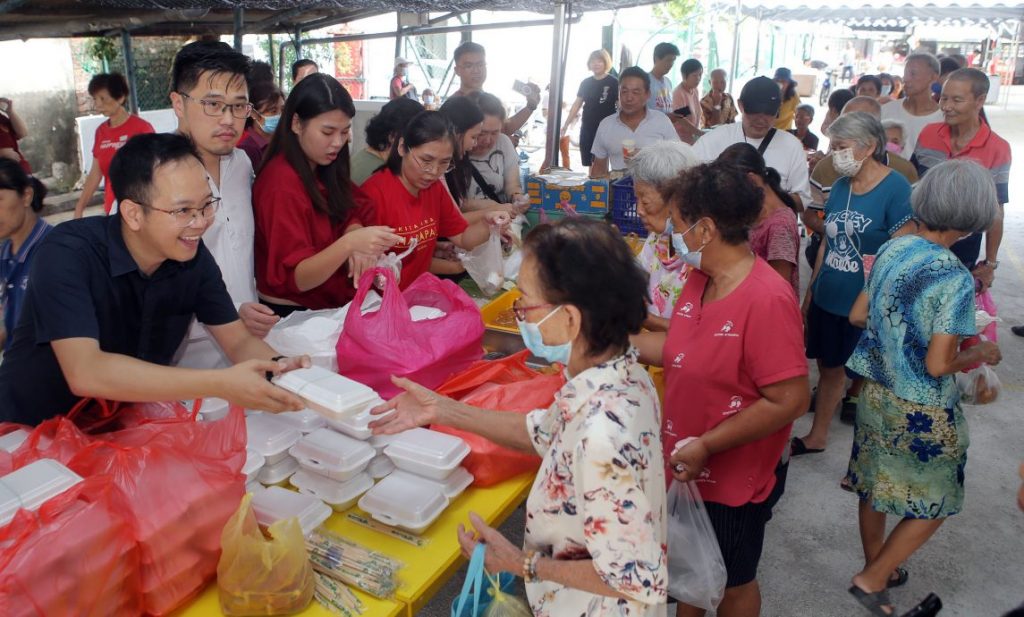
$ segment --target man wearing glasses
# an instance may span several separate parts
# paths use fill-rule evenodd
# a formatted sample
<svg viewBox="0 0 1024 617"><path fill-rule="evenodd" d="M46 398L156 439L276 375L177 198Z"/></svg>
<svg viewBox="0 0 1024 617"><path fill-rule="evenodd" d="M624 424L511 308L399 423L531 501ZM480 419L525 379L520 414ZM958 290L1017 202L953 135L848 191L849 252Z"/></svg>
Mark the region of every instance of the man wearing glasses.
<svg viewBox="0 0 1024 617"><path fill-rule="evenodd" d="M220 269L228 291L243 322L253 335L262 338L279 319L270 308L257 302L254 268L254 245L255 227L252 210L251 189L254 174L250 161L243 151L235 148L252 108L249 102L246 75L250 65L249 59L223 42L197 41L184 46L177 54L173 66L170 98L178 121L178 132L192 141L207 172L210 190L221 202L219 209L203 239ZM176 365L194 368L216 368L230 365L229 360L215 343L207 329L195 322L176 357Z"/></svg>
<svg viewBox="0 0 1024 617"><path fill-rule="evenodd" d="M454 72L460 79L460 88L452 96L466 96L475 92L482 92L484 83L487 78L486 49L481 45L470 41L459 45L454 52ZM503 133L510 136L523 127L537 108L540 101L540 91L531 85L530 95L526 95L527 105L515 114L507 118L504 124Z"/></svg>
<svg viewBox="0 0 1024 617"><path fill-rule="evenodd" d="M195 149L185 137L169 134L143 134L130 139L111 161L110 173L120 210L110 217L89 217L60 224L40 243L21 317L0 370L0 420L35 425L51 417L69 412L83 397L119 401L159 401L219 397L246 408L279 411L302 409L301 400L267 381L272 374L310 365L307 357L284 359L243 325L213 259L200 237L213 225L219 208ZM212 338L234 364L231 368L202 370L168 367L195 317L207 327Z"/></svg>

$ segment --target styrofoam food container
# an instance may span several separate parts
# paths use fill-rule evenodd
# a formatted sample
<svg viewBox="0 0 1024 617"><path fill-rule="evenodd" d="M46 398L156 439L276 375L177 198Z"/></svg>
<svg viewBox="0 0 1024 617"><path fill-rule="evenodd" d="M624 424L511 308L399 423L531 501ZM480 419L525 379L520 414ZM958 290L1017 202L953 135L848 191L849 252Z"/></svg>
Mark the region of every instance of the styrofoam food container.
<svg viewBox="0 0 1024 617"><path fill-rule="evenodd" d="M368 443L373 447L374 447L378 454L383 454L384 451L393 441L399 437L402 433L396 433L398 434L376 435L372 436L368 439Z"/></svg>
<svg viewBox="0 0 1024 617"><path fill-rule="evenodd" d="M327 504L334 510L340 512L349 509L357 502L358 498L373 486L374 482L367 473L361 472L347 482L339 482L305 470L299 470L290 478L290 483L302 493L316 497Z"/></svg>
<svg viewBox="0 0 1024 617"><path fill-rule="evenodd" d="M315 430L326 426L326 421L323 416L312 410L308 409L299 411L274 414L274 417L285 422L303 434L309 433Z"/></svg>
<svg viewBox="0 0 1024 617"><path fill-rule="evenodd" d="M395 470L392 475L397 475L403 477L407 476L413 481L428 483L435 485L449 500L453 500L468 488L472 483L474 479L473 475L465 468L460 466L455 469L445 480L441 481L422 477L404 470Z"/></svg>
<svg viewBox="0 0 1024 617"><path fill-rule="evenodd" d="M265 490L265 487L257 481L254 481L246 483L245 487L246 493L254 493Z"/></svg>
<svg viewBox="0 0 1024 617"><path fill-rule="evenodd" d="M378 483L359 499L358 504L360 508L382 523L404 529L417 534L422 533L437 519L450 502L436 485L408 475L398 476L391 474Z"/></svg>
<svg viewBox="0 0 1024 617"><path fill-rule="evenodd" d="M328 418L337 419L358 414L371 402L378 398L377 394L367 386L317 366L304 369L298 369L283 374L274 381L277 385L298 395L306 401L308 407Z"/></svg>
<svg viewBox="0 0 1024 617"><path fill-rule="evenodd" d="M292 456L297 459L303 468L340 482L348 481L364 470L375 454L375 450L366 443L326 428L316 430L300 439L289 451Z"/></svg>
<svg viewBox="0 0 1024 617"><path fill-rule="evenodd" d="M447 478L470 452L469 446L460 438L428 429L416 428L402 433L388 445L384 452L394 462L397 467L427 478L442 480Z"/></svg>
<svg viewBox="0 0 1024 617"><path fill-rule="evenodd" d="M48 500L62 493L83 481L82 477L72 471L54 459L40 459L13 472L0 478L0 483L17 495L22 508L34 511Z"/></svg>
<svg viewBox="0 0 1024 617"><path fill-rule="evenodd" d="M17 429L0 437L0 449L9 452L13 452L29 437L29 433L23 429Z"/></svg>
<svg viewBox="0 0 1024 617"><path fill-rule="evenodd" d="M306 537L327 520L331 516L332 510L317 498L275 486L253 494L252 505L258 523L264 527L268 527L277 521L296 516Z"/></svg>
<svg viewBox="0 0 1024 617"><path fill-rule="evenodd" d="M228 415L230 408L228 401L216 397L202 399L198 414L199 421L214 421L222 419Z"/></svg>
<svg viewBox="0 0 1024 617"><path fill-rule="evenodd" d="M265 465L259 472L257 476L257 480L264 485L283 485L299 468L299 463L292 457L289 456L284 459L271 465Z"/></svg>
<svg viewBox="0 0 1024 617"><path fill-rule="evenodd" d="M376 455L370 462L366 469L366 473L370 475L374 480L379 480L391 474L396 468L393 462L385 455L381 453Z"/></svg>
<svg viewBox="0 0 1024 617"><path fill-rule="evenodd" d="M247 446L264 456L266 465L273 465L288 457L288 449L296 443L301 437L300 432L270 414L265 413L246 417L246 424L248 439Z"/></svg>
<svg viewBox="0 0 1024 617"><path fill-rule="evenodd" d="M5 486L0 481L0 526L6 525L15 515L21 507L21 502L17 494L13 491Z"/></svg>
<svg viewBox="0 0 1024 617"><path fill-rule="evenodd" d="M241 472L246 475L247 483L253 482L256 478L260 471L265 465L265 459L261 454L250 448L246 448L246 459Z"/></svg>
<svg viewBox="0 0 1024 617"><path fill-rule="evenodd" d="M383 399L377 398L366 406L364 410L356 415L340 419L331 419L327 421L328 425L335 430L356 439L363 440L368 440L373 436L372 431L369 427L369 423L393 413L393 411L383 414L375 416L370 414L370 410L384 403Z"/></svg>

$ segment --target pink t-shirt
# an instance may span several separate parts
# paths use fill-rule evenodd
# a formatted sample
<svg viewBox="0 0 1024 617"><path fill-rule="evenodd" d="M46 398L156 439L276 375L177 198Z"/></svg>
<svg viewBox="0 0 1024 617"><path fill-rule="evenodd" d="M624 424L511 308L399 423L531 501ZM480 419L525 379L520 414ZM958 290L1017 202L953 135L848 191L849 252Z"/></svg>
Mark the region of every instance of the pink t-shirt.
<svg viewBox="0 0 1024 617"><path fill-rule="evenodd" d="M779 208L770 214L751 229L749 237L750 246L754 254L768 262L776 260L790 262L793 266L790 274L789 281L795 294L799 297L799 233L796 221L796 215L787 208Z"/></svg>
<svg viewBox="0 0 1024 617"><path fill-rule="evenodd" d="M802 320L796 299L787 283L762 259L758 258L748 277L726 297L706 305L701 301L709 277L698 269L691 273L675 307L663 352L666 388L664 411L663 442L666 466L676 443L687 437L698 437L761 399L760 388L809 373L804 353ZM791 425L787 424L771 435L710 457L705 471L698 480L703 500L731 506L763 502L776 484L774 471L789 440Z"/></svg>

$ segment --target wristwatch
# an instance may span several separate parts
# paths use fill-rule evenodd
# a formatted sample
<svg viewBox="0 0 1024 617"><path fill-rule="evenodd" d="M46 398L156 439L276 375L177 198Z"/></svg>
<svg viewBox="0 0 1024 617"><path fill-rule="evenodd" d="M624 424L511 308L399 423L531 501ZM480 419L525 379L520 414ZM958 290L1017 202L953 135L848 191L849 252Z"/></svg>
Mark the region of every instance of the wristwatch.
<svg viewBox="0 0 1024 617"><path fill-rule="evenodd" d="M999 260L989 261L991 260L986 260L984 263L989 266L994 270L998 269L999 264Z"/></svg>

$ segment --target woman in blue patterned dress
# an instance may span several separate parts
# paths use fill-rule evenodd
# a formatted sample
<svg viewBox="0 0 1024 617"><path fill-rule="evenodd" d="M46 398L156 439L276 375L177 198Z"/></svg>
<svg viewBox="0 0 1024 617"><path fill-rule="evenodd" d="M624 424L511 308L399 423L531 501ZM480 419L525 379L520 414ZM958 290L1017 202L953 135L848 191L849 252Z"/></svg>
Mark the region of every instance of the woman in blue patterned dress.
<svg viewBox="0 0 1024 617"><path fill-rule="evenodd" d="M899 565L925 543L946 518L961 511L964 495L964 470L969 439L954 374L980 362L996 365L1001 358L998 346L988 341L960 352L961 339L975 334L974 284L971 275L948 248L961 237L987 229L997 212L996 192L989 173L975 162L954 159L936 167L913 191L912 208L919 227L918 233L893 239L881 247L867 285L851 309L850 322L866 329L847 366L866 379L857 412L854 441L847 478L859 498L859 522L866 567L853 577L850 593L877 616L895 613L886 592L895 571L900 585L907 575ZM886 538L886 514L903 518Z"/></svg>

